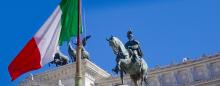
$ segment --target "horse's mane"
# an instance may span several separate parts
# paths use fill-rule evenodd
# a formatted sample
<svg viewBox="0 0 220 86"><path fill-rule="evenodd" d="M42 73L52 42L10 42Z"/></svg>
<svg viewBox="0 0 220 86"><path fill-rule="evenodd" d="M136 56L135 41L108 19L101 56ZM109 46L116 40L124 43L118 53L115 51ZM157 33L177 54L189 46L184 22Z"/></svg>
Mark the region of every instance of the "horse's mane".
<svg viewBox="0 0 220 86"><path fill-rule="evenodd" d="M124 54L125 55L127 55L128 57L129 54L127 50L124 46L124 44L118 39L120 38L114 37L113 38L119 46Z"/></svg>

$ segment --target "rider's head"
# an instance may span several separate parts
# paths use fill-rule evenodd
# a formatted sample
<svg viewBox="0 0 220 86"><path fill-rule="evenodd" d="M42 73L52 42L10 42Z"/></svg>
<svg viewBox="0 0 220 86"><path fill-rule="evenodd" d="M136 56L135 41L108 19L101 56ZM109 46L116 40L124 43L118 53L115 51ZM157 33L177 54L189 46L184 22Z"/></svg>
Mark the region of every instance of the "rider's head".
<svg viewBox="0 0 220 86"><path fill-rule="evenodd" d="M132 31L128 31L127 34L127 38L130 40L128 41L133 40L133 36Z"/></svg>

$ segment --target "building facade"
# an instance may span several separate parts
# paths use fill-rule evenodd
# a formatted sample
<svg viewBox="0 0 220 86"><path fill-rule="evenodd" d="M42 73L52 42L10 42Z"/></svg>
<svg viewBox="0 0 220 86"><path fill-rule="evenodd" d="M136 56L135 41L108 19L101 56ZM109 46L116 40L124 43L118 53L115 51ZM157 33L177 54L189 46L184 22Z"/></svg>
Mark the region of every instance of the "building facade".
<svg viewBox="0 0 220 86"><path fill-rule="evenodd" d="M76 64L74 62L73 64L69 64L49 70L45 72L35 75L27 77L25 80L21 81L20 86L73 86L75 85L74 81L75 77L75 68ZM82 60L82 72L83 86L95 86L95 82L104 78L109 78L111 75L91 62L88 60Z"/></svg>
<svg viewBox="0 0 220 86"><path fill-rule="evenodd" d="M162 67L157 66L156 68L152 69L150 69L149 78L148 76L149 84L151 86L220 86L220 54L214 54L216 55L208 56L204 56L199 59L195 60L191 60L183 59L185 60L181 63L177 64L172 64L168 66ZM20 86L74 86L74 80L75 64L73 63L50 70L47 71L43 73L32 76L27 77L25 80L21 81ZM83 60L83 65L82 69L83 73L83 86L114 86L118 85L122 82L121 81L119 77L114 77L88 60ZM125 84L129 86L133 86L133 84L128 75L126 75L124 81L125 79Z"/></svg>

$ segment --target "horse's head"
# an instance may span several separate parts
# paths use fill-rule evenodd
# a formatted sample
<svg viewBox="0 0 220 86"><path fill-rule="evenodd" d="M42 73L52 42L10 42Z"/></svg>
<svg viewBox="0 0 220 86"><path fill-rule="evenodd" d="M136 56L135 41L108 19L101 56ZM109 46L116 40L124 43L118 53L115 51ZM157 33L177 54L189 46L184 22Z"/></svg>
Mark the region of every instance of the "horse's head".
<svg viewBox="0 0 220 86"><path fill-rule="evenodd" d="M119 40L120 39L114 36L112 36L106 40L109 42L109 46L112 47L114 54L119 55L119 53L124 54L122 55L128 56L129 55L125 47L124 48L124 44Z"/></svg>
<svg viewBox="0 0 220 86"><path fill-rule="evenodd" d="M116 56L119 52L119 45L117 43L116 37L112 36L110 38L106 39L109 43L109 45L113 50L114 54L116 54Z"/></svg>

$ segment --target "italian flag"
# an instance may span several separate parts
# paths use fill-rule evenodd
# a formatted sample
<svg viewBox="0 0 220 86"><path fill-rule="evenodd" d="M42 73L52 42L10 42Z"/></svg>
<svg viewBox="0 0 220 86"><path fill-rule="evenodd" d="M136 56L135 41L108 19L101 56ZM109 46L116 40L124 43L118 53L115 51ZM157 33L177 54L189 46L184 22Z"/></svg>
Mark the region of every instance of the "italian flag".
<svg viewBox="0 0 220 86"><path fill-rule="evenodd" d="M53 56L57 51L57 47L63 43L65 41L69 41L72 37L77 35L79 22L78 21L79 15L78 4L78 0L62 0L60 4L59 5L48 19L42 26L39 30L24 47L11 63L8 68L8 70L12 79L12 81L19 77L21 75L27 72L41 68L41 67L50 62L54 60Z"/></svg>

